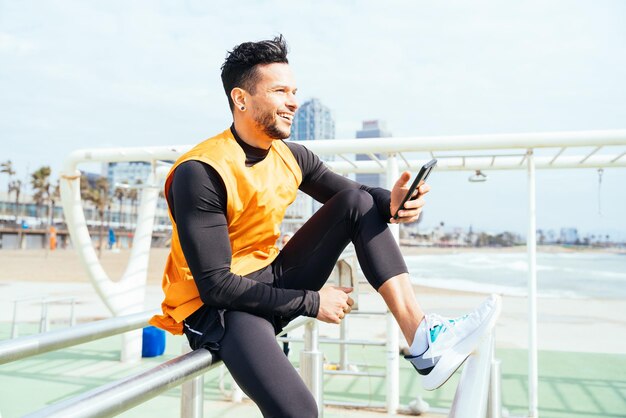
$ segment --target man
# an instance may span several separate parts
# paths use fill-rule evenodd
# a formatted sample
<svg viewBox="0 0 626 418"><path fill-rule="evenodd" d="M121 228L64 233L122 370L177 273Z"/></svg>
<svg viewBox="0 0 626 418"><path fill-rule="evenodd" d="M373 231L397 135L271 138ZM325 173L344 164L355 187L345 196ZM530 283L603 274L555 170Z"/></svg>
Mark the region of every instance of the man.
<svg viewBox="0 0 626 418"><path fill-rule="evenodd" d="M272 40L242 43L227 55L221 75L234 123L222 133L199 144L176 161L167 178L165 191L173 227L172 244L163 279L163 315L155 316L150 323L177 334L185 333L193 349L204 347L218 354L242 389L259 407L265 417L317 417L315 401L275 340L275 334L284 324L302 314L329 323L339 323L351 309L350 289L323 285L348 242L354 243L357 257L367 280L381 295L397 321L410 347L407 358L422 376L425 388L434 389L442 385L463 362L495 322L501 302L495 297L490 298L471 314L455 320L424 314L417 303L404 260L386 224L413 222L419 217L429 185L419 187L419 198L407 202L396 220L390 219L407 190L410 173L404 171L391 191L361 185L332 172L304 146L282 141L289 137L292 121L298 106L295 96L297 89L287 58L287 44L281 36ZM276 246L285 209L295 199L298 188L324 204L294 235L280 252Z"/></svg>
<svg viewBox="0 0 626 418"><path fill-rule="evenodd" d="M292 235L288 233L284 234L283 234L281 238L281 249L285 247L285 246L288 242L291 239Z"/></svg>

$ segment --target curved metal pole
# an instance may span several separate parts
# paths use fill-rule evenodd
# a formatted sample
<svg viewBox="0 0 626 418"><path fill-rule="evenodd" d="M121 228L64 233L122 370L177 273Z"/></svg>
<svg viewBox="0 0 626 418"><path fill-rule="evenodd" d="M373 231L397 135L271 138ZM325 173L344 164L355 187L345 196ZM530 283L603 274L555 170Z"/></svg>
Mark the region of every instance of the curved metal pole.
<svg viewBox="0 0 626 418"><path fill-rule="evenodd" d="M127 268L119 281L113 282L103 268L93 246L84 215L80 191L80 172L76 170L76 163L70 154L61 177L61 197L68 228L73 244L98 294L111 313L116 316L139 312L144 310L145 290L152 233L158 197L158 188L154 185L167 173L168 167L159 167L150 174L147 186L142 190L138 221L133 241L133 246ZM141 335L139 330L123 335L122 361L138 361L141 357Z"/></svg>

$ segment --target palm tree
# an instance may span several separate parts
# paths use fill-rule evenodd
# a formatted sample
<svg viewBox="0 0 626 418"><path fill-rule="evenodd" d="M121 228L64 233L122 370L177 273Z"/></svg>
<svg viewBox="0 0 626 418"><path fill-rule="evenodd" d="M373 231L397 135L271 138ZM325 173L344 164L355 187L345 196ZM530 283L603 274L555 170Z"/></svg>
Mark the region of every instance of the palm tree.
<svg viewBox="0 0 626 418"><path fill-rule="evenodd" d="M8 192L10 195L11 191L10 192L11 177L17 173L13 170L13 166L11 160L7 160L6 162L0 163L0 173L4 173L7 174L8 180Z"/></svg>
<svg viewBox="0 0 626 418"><path fill-rule="evenodd" d="M11 193L15 193L15 223L17 224L18 220L19 208L19 199L21 191L22 184L21 180L18 179L13 181L9 183L9 196Z"/></svg>
<svg viewBox="0 0 626 418"><path fill-rule="evenodd" d="M18 224L19 208L19 200L21 192L22 181L18 179L13 181L9 183L9 193L15 193L15 222L18 233L17 241L18 243L18 248L21 249L22 247L22 227Z"/></svg>
<svg viewBox="0 0 626 418"><path fill-rule="evenodd" d="M118 221L121 228L123 221L123 204L124 200L129 194L128 185L126 181L124 181L121 186L116 187L114 193L114 197L119 200L118 217Z"/></svg>
<svg viewBox="0 0 626 418"><path fill-rule="evenodd" d="M93 203L96 208L100 222L99 233L99 241L98 256L101 257L104 244L104 234L105 212L110 202L109 189L109 183L107 177L99 177L95 183L95 187L91 186L88 181L82 182L81 180L81 189L83 192L83 199L92 203Z"/></svg>
<svg viewBox="0 0 626 418"><path fill-rule="evenodd" d="M50 199L50 184L49 179L51 172L50 166L43 166L31 174L31 185L34 191L33 199L38 207L37 213L38 212L39 217L41 217L41 209L45 203L47 203Z"/></svg>
<svg viewBox="0 0 626 418"><path fill-rule="evenodd" d="M53 219L55 210L55 206L56 202L60 199L60 180L57 180L56 184L54 186L50 195L50 216L51 226L53 223Z"/></svg>
<svg viewBox="0 0 626 418"><path fill-rule="evenodd" d="M134 218L136 223L137 211L137 203L139 199L139 190L141 186L143 183L140 179L136 180L135 185L133 188L129 189L128 197L131 202L132 209L131 214L131 221L132 223L132 218L133 220Z"/></svg>

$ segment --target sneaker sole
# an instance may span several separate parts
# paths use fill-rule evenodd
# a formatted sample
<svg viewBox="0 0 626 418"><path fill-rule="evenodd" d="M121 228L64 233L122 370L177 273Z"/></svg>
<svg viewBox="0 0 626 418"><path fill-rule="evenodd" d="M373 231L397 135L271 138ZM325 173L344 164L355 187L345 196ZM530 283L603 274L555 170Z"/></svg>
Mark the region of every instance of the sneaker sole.
<svg viewBox="0 0 626 418"><path fill-rule="evenodd" d="M437 364L434 368L428 375L424 376L422 381L424 389L429 390L433 390L437 389L447 382L450 378L460 367L469 356L475 351L478 346L488 334L487 331L493 328L499 316L501 309L501 297L497 295L492 295L495 301L495 305L490 316L484 321L482 325L451 349L451 353L442 356Z"/></svg>

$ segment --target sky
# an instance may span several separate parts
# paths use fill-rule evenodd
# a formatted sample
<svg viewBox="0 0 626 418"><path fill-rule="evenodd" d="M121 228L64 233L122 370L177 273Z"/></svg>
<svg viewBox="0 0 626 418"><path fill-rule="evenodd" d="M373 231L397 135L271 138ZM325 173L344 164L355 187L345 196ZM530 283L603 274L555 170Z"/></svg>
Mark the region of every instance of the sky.
<svg viewBox="0 0 626 418"><path fill-rule="evenodd" d="M0 1L0 162L11 159L21 179L42 165L50 165L56 178L66 155L80 148L193 144L224 130L232 120L218 74L227 51L244 41L267 39L282 33L290 44L290 62L298 82L300 102L316 96L333 111L338 138L354 138L364 119L383 119L394 136L440 135L626 129L626 3L622 1L578 1L566 0L513 2L491 1L236 1ZM538 171L537 178L537 227L544 228L576 227L583 233L603 233L626 240L626 169L606 169L599 189L598 174L594 169ZM424 213L424 227L444 221L446 225L494 231L508 230L524 233L527 229L527 186L525 170L513 172L491 172L487 183L468 183L469 172L431 174L432 191ZM6 176L0 175L0 188L6 187Z"/></svg>

